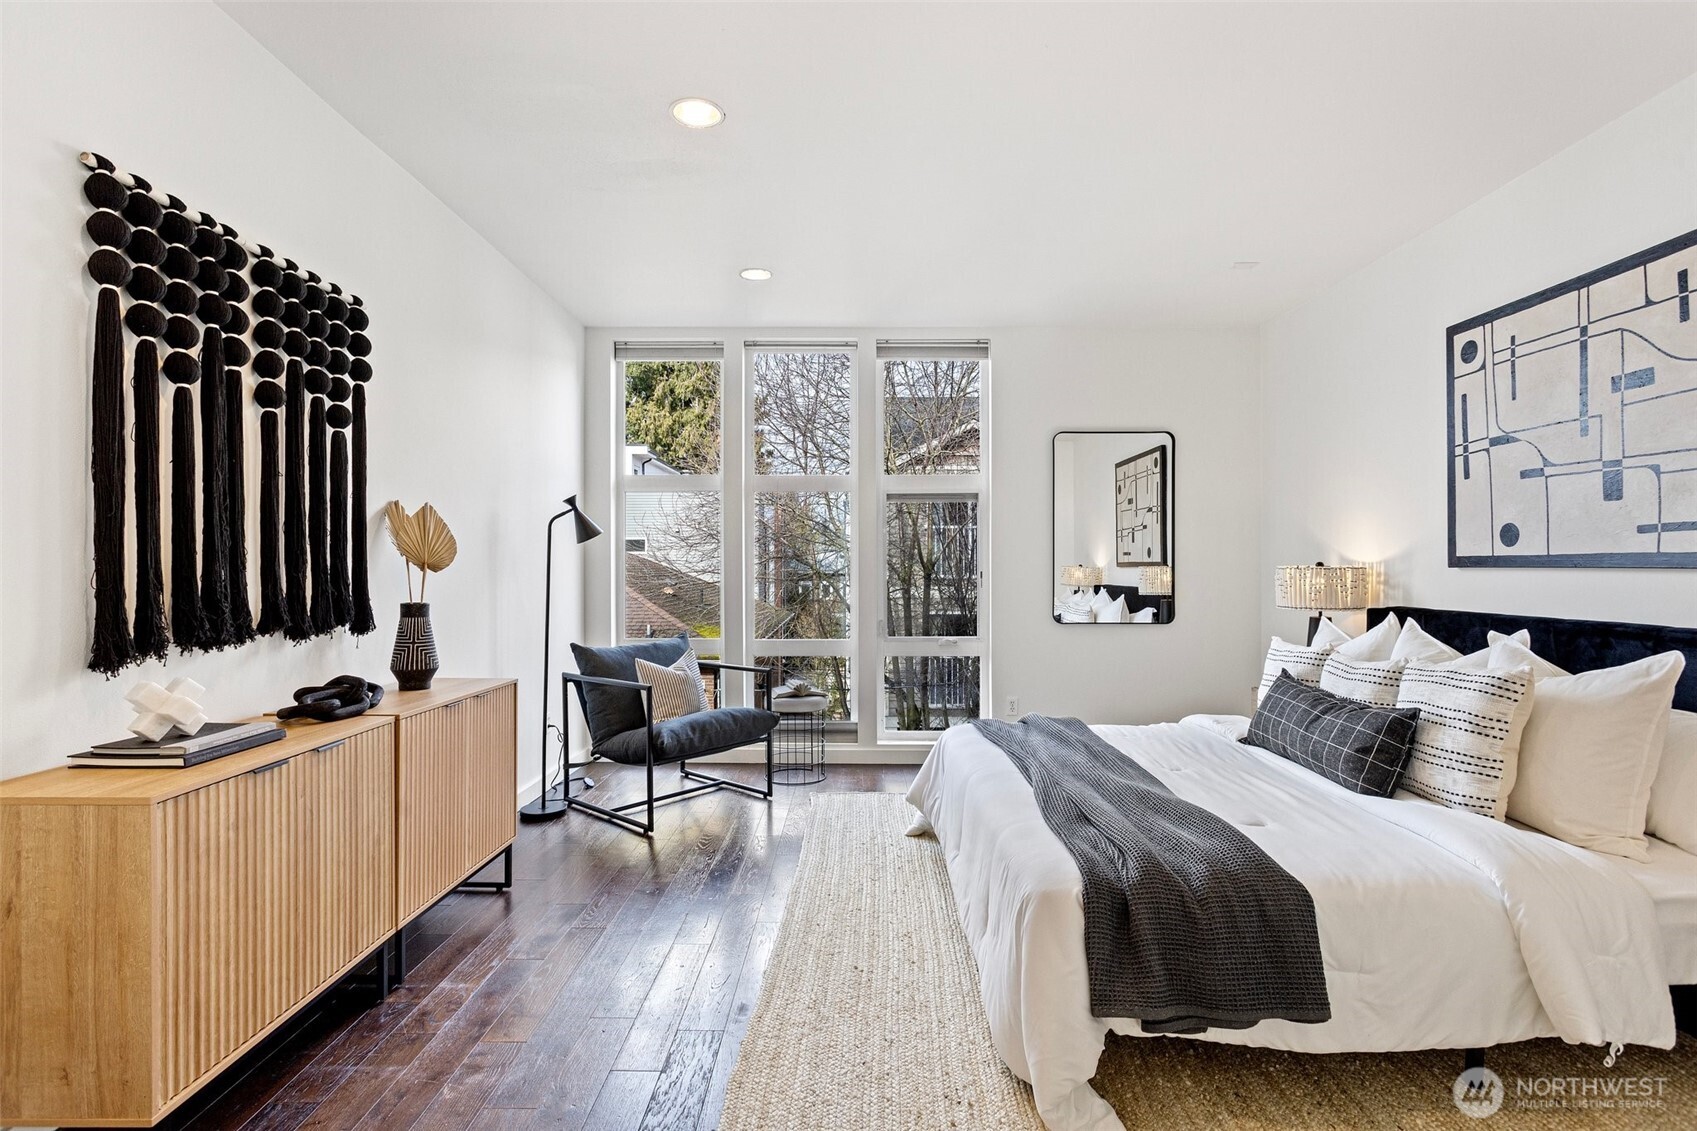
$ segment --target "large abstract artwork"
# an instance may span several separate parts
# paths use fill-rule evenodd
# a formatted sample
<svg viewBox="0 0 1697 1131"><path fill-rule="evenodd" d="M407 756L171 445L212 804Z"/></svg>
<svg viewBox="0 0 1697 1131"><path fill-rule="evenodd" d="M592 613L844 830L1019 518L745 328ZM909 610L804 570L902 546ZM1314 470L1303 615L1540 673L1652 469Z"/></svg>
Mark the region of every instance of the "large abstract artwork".
<svg viewBox="0 0 1697 1131"><path fill-rule="evenodd" d="M1115 464L1114 477L1116 564L1122 567L1168 564L1165 509L1167 472L1167 446L1159 445Z"/></svg>
<svg viewBox="0 0 1697 1131"><path fill-rule="evenodd" d="M166 657L171 644L183 651L218 651L276 632L296 642L344 629L358 636L374 629L366 566L366 384L372 376L368 316L361 299L96 154L84 153L88 272L96 288L92 365L93 634L88 667L111 676L128 665Z"/></svg>
<svg viewBox="0 0 1697 1131"><path fill-rule="evenodd" d="M1697 567L1697 326L1693 290L1697 283L1696 230L1448 329L1449 562L1456 567Z"/></svg>

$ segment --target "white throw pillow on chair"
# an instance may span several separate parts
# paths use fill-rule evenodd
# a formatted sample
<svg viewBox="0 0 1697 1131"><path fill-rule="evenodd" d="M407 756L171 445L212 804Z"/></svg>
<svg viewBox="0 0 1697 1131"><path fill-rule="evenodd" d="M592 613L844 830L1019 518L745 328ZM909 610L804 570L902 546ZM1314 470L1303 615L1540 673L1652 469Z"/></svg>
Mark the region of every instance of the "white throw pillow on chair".
<svg viewBox="0 0 1697 1131"><path fill-rule="evenodd" d="M635 662L638 681L652 686L653 721L657 723L706 710L707 706L698 662L693 650L686 650L681 658L669 666L663 667L639 658Z"/></svg>

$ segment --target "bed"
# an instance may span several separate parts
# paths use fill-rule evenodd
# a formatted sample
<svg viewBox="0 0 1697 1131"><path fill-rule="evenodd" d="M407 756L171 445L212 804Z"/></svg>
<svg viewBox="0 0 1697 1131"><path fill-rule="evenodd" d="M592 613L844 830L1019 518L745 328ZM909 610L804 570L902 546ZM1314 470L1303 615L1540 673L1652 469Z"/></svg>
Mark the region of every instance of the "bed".
<svg viewBox="0 0 1697 1131"><path fill-rule="evenodd" d="M1227 819L1304 885L1313 896L1332 1018L1318 1025L1269 1020L1244 1030L1211 1029L1192 1038L1315 1053L1479 1048L1544 1036L1591 1045L1671 1047L1677 1037L1669 985L1697 983L1697 857L1657 841L1646 865L1601 855L1532 831L1416 800L1357 795L1266 751L1238 742L1248 720L1227 716L1193 716L1179 723L1091 728L1179 795ZM915 831L934 831L943 848L962 925L977 960L983 999L995 1047L1009 1068L1032 1085L1038 1110L1051 1131L1105 1131L1122 1127L1112 1109L1088 1086L1109 1032L1143 1035L1137 1020L1092 1017L1083 938L1084 920L1078 867L1047 826L1022 773L976 729L960 726L942 735L908 796L920 813ZM1688 653L1688 672L1697 668L1697 631L1408 609L1435 634L1462 648L1491 627L1529 627L1549 658L1575 671L1604 666L1672 647ZM1680 683L1675 706L1697 708L1697 684Z"/></svg>

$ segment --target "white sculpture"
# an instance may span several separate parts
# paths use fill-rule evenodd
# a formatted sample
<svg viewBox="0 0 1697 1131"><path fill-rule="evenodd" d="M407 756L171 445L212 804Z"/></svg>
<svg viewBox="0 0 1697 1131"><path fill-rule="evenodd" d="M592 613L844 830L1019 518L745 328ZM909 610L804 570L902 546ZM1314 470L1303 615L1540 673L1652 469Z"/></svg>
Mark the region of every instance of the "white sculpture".
<svg viewBox="0 0 1697 1131"><path fill-rule="evenodd" d="M149 742L157 742L174 730L185 736L193 736L207 723L207 717L197 700L207 689L188 678L177 678L164 688L150 681L140 681L126 694L126 699L136 710L136 716L129 725L130 731Z"/></svg>

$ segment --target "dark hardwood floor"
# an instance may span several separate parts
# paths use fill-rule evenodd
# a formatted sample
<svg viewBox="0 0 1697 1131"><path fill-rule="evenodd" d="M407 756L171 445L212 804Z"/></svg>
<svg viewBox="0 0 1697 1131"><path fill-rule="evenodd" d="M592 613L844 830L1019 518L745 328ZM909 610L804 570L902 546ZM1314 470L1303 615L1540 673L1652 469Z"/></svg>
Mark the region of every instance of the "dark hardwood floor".
<svg viewBox="0 0 1697 1131"><path fill-rule="evenodd" d="M408 978L382 1005L364 1010L333 1002L289 1045L184 1124L187 1128L280 1131L293 1128L564 1129L651 1131L716 1128L726 1082L751 1013L796 867L810 794L819 791L906 791L915 767L831 767L823 784L779 787L771 804L726 790L661 808L651 842L575 813L548 825L519 825L511 892L452 894L408 928ZM640 794L640 770L596 773L598 799L627 800ZM755 781L754 767L726 767L728 775ZM676 775L670 768L656 775L663 790Z"/></svg>

